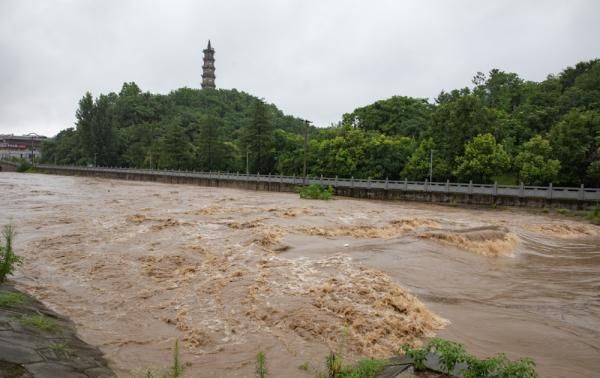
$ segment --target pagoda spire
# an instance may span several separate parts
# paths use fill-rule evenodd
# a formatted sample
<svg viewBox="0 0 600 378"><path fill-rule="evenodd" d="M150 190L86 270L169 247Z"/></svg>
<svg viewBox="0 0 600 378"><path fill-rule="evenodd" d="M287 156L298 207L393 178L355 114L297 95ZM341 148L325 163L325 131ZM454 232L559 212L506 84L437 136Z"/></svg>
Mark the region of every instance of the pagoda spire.
<svg viewBox="0 0 600 378"><path fill-rule="evenodd" d="M215 68L214 64L215 60L214 58L215 50L212 48L210 40L208 42L207 48L203 50L204 55L203 62L202 84L201 85L202 88L215 88Z"/></svg>

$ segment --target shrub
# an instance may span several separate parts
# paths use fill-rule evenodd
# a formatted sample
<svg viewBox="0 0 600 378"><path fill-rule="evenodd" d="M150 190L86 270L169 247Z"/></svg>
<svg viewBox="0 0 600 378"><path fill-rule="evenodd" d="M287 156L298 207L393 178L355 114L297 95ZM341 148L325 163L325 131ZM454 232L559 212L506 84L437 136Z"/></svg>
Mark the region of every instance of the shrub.
<svg viewBox="0 0 600 378"><path fill-rule="evenodd" d="M591 208L587 215L588 221L589 219L591 223L595 224L600 225L600 204L597 204Z"/></svg>
<svg viewBox="0 0 600 378"><path fill-rule="evenodd" d="M2 233L5 241L4 246L0 246L0 283L4 281L8 275L13 274L14 268L22 263L22 258L14 254L12 244L15 234L14 227L10 224L4 226Z"/></svg>
<svg viewBox="0 0 600 378"><path fill-rule="evenodd" d="M461 344L437 338L433 338L429 343L422 348L417 349L413 349L408 346L403 346L402 349L407 356L413 358L415 370L425 370L425 363L427 354L431 352L436 354L439 358L440 366L449 374L458 364L463 362L467 364L467 368L460 372L464 378L485 378L489 377L504 378L534 378L538 377L533 360L526 358L515 361L511 361L503 354L499 354L493 357L482 360L468 354L466 352Z"/></svg>
<svg viewBox="0 0 600 378"><path fill-rule="evenodd" d="M300 197L304 199L312 199L327 200L331 199L334 193L334 189L331 186L327 187L322 186L318 184L312 184L307 186L301 187L299 190Z"/></svg>
<svg viewBox="0 0 600 378"><path fill-rule="evenodd" d="M18 164L17 165L16 171L19 172L27 172L30 168L31 170L32 166L31 163L27 160L20 160Z"/></svg>

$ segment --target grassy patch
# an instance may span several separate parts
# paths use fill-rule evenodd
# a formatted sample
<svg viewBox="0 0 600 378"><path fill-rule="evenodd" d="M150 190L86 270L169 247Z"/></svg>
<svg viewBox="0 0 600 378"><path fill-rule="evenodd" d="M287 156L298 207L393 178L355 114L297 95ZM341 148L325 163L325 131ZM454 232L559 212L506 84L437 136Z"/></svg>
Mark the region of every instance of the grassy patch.
<svg viewBox="0 0 600 378"><path fill-rule="evenodd" d="M25 302L27 298L24 294L17 292L2 292L4 293L0 293L0 306L10 306L24 303Z"/></svg>
<svg viewBox="0 0 600 378"><path fill-rule="evenodd" d="M298 191L301 198L306 199L330 200L334 194L334 190L331 186L327 187L322 186L318 184L312 184L307 186L299 187Z"/></svg>
<svg viewBox="0 0 600 378"><path fill-rule="evenodd" d="M69 347L67 343L63 342L57 343L52 342L48 347L51 350L57 354L62 354L68 357L72 357L76 356L75 352Z"/></svg>
<svg viewBox="0 0 600 378"><path fill-rule="evenodd" d="M51 319L46 316L42 315L34 315L32 316L27 316L23 317L18 321L24 326L34 328L45 332L54 333L59 330L59 326Z"/></svg>
<svg viewBox="0 0 600 378"><path fill-rule="evenodd" d="M332 377L339 378L373 378L387 366L387 361L375 359L361 359L356 364L349 366L344 366L343 362L340 356L332 352L326 357L326 365L327 373L318 373L317 377L322 378L328 378Z"/></svg>

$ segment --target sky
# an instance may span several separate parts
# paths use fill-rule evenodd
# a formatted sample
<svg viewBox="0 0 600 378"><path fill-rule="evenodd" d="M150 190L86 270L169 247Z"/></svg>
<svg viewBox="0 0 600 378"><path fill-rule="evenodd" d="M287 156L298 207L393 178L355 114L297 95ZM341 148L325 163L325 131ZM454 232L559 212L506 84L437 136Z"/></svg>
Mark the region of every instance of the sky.
<svg viewBox="0 0 600 378"><path fill-rule="evenodd" d="M89 90L93 95L119 91L123 82L135 81L143 91L165 94L180 87L200 88L202 69L202 52L209 38L216 51L216 84L218 88L242 90L275 104L287 114L310 120L317 126L327 126L340 120L343 114L378 100L397 95L434 99L440 92L471 85L471 79L478 71L487 72L494 68L517 73L524 79L538 81L580 61L600 58L600 0L545 1L527 0L468 1L346 0L215 0L209 1L61 0L0 0L0 134L19 134L36 133L49 136L74 125L78 100Z"/></svg>

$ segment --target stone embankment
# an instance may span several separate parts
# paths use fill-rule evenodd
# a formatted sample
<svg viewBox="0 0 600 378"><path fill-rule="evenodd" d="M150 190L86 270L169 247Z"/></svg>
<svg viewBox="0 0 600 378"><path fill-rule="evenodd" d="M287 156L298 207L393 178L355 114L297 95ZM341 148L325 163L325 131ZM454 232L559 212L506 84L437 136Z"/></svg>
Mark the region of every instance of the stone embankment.
<svg viewBox="0 0 600 378"><path fill-rule="evenodd" d="M101 352L96 348L87 344L78 338L73 322L62 316L50 310L34 298L17 290L11 284L0 284L0 377L13 378L31 378L35 377L54 378L102 378L115 377L114 373L108 368Z"/></svg>

